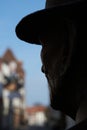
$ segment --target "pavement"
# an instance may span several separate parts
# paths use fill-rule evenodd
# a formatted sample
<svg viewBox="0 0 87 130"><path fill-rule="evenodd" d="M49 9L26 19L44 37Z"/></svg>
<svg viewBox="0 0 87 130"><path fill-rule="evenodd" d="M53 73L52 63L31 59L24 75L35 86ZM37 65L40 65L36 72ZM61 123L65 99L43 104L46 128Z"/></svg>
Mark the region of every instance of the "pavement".
<svg viewBox="0 0 87 130"><path fill-rule="evenodd" d="M50 128L43 126L44 127L36 126L24 126L26 127L22 126L21 126L19 130L52 130Z"/></svg>
<svg viewBox="0 0 87 130"><path fill-rule="evenodd" d="M10 128L12 127L8 128L4 128L0 129L1 130L53 130L45 126L39 127L41 126L30 126L26 125L28 126L20 126L20 127L16 129Z"/></svg>

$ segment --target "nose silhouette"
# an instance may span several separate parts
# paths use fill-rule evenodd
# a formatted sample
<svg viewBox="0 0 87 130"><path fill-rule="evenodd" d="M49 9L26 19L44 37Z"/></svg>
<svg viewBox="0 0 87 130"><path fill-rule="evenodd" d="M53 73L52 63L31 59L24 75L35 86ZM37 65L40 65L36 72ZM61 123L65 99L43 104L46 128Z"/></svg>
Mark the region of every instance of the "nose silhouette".
<svg viewBox="0 0 87 130"><path fill-rule="evenodd" d="M42 65L41 70L43 73L47 74L48 73L47 70L44 65Z"/></svg>

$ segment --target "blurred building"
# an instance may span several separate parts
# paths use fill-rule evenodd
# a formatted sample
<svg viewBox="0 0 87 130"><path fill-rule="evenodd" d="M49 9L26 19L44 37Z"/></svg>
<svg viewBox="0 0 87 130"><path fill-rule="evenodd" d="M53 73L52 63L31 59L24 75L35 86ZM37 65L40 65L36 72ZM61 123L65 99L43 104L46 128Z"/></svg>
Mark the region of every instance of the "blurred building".
<svg viewBox="0 0 87 130"><path fill-rule="evenodd" d="M57 111L53 109L49 106L35 105L36 106L28 107L26 109L27 117L28 121L28 125L31 126L38 126L42 127L45 126L45 127L50 129L53 130L64 130L69 128L73 126L74 124L75 126L75 123L71 118L67 116L63 113L59 111Z"/></svg>
<svg viewBox="0 0 87 130"><path fill-rule="evenodd" d="M17 126L24 122L25 118L25 90L24 86L25 80L24 82L25 78L25 73L23 67L23 63L20 61L16 59L16 58L10 49L7 49L3 56L0 59L0 96L2 96L3 102L3 126L6 127L10 124L11 125L15 126L16 127L15 125L17 125Z"/></svg>
<svg viewBox="0 0 87 130"><path fill-rule="evenodd" d="M38 105L31 107L27 107L26 111L27 113L28 125L31 126L44 126L46 124L47 120L45 113L46 107L45 106Z"/></svg>

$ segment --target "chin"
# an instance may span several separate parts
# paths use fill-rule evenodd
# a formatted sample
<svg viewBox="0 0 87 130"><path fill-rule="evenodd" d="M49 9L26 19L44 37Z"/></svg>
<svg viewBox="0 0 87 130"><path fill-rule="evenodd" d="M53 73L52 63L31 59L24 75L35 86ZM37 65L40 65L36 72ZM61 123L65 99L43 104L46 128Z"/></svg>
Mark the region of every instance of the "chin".
<svg viewBox="0 0 87 130"><path fill-rule="evenodd" d="M67 84L67 86L64 84L65 85L61 84L55 84L57 85L54 90L53 88L54 87L49 84L50 94L50 104L53 109L58 110L69 116L73 119L75 119L77 110L77 104L76 106L75 100L73 96L73 92L70 87L69 85L69 88Z"/></svg>

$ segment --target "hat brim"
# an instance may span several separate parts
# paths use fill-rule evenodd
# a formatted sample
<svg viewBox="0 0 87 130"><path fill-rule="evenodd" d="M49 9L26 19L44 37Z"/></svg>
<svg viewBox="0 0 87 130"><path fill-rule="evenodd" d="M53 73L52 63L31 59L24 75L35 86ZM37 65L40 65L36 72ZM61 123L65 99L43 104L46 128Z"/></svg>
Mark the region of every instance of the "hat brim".
<svg viewBox="0 0 87 130"><path fill-rule="evenodd" d="M42 31L46 29L46 30L50 28L49 24L51 24L51 26L54 26L56 19L58 23L62 18L67 18L71 20L78 20L78 22L85 13L86 15L87 6L87 2L83 0L84 1L78 2L76 2L72 4L62 5L57 7L45 9L35 12L26 16L20 21L16 27L16 33L19 38L20 39L26 42L33 44L41 44L39 40L39 36Z"/></svg>

